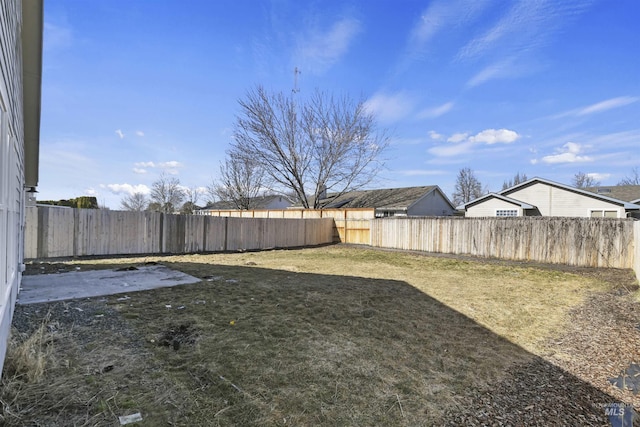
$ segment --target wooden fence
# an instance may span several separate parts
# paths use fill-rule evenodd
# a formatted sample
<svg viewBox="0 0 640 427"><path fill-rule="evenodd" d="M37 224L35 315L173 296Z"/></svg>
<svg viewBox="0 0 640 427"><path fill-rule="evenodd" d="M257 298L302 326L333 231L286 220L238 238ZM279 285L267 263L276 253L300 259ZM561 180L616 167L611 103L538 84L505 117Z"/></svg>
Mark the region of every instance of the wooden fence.
<svg viewBox="0 0 640 427"><path fill-rule="evenodd" d="M510 260L524 260L594 267L635 268L637 275L640 270L640 223L625 219L557 218L532 217L518 218L477 218L436 217L432 218L400 218L378 219L371 222L371 246L378 247L455 254L465 254L483 257L493 257ZM634 240L634 227L636 236Z"/></svg>
<svg viewBox="0 0 640 427"><path fill-rule="evenodd" d="M330 218L289 219L285 218L259 218L255 219L181 215L170 215L153 212L131 212L87 209L73 209L38 207L26 209L25 258L41 258L98 255L109 255L159 253L189 253L215 251L228 251L313 246L333 242L334 221Z"/></svg>
<svg viewBox="0 0 640 427"><path fill-rule="evenodd" d="M370 208L350 208L348 209L279 209L269 210L265 209L261 210L224 210L206 211L206 215L220 217L261 218L294 218L299 219L322 218L332 218L334 222L333 242L337 242L370 245L370 220L375 218L375 210Z"/></svg>
<svg viewBox="0 0 640 427"><path fill-rule="evenodd" d="M634 238L635 250L634 263L633 268L636 274L638 280L640 283L640 221L636 221L634 224Z"/></svg>
<svg viewBox="0 0 640 427"><path fill-rule="evenodd" d="M470 218L448 217L413 218L402 217L375 219L373 209L323 210L218 211L209 215L168 215L152 212L131 212L37 207L26 209L25 258L40 258L91 255L108 255L154 253L192 253L196 252L248 250L282 247L303 247L335 242L363 244L386 248L469 255L594 267L633 268L640 281L640 221L621 219L561 218L528 217L514 218Z"/></svg>

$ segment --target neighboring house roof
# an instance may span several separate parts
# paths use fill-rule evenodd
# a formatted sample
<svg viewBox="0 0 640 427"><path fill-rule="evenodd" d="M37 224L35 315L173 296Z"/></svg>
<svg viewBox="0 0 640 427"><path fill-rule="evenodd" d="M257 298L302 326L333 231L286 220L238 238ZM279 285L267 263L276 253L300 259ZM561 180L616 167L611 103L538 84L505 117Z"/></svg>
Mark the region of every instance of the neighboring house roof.
<svg viewBox="0 0 640 427"><path fill-rule="evenodd" d="M640 185L620 185L618 186L602 186L585 188L585 190L601 195L633 203L637 203L640 202Z"/></svg>
<svg viewBox="0 0 640 427"><path fill-rule="evenodd" d="M273 202L278 201L285 197L278 195L271 195L269 196L263 196L252 199L252 209L268 209ZM200 210L237 210L237 207L233 201L220 201L213 203L209 204Z"/></svg>
<svg viewBox="0 0 640 427"><path fill-rule="evenodd" d="M631 210L640 209L640 206L626 201L585 190L573 187L538 177L535 177L531 179L504 190L503 190L498 194L507 195L520 189L534 184L538 182L586 196L592 198L605 201L622 206L623 208Z"/></svg>
<svg viewBox="0 0 640 427"><path fill-rule="evenodd" d="M325 208L374 208L380 210L387 210L391 211L408 210L421 199L432 192L438 191L454 210L454 207L438 186L420 186L416 187L395 188L385 189L361 190L351 191L338 196L330 194L319 202Z"/></svg>
<svg viewBox="0 0 640 427"><path fill-rule="evenodd" d="M466 209L471 206L476 204L481 203L491 198L496 198L504 201L518 206L524 209L535 209L536 207L516 199L505 196L495 193L489 193L481 197L459 206L455 209L462 210Z"/></svg>
<svg viewBox="0 0 640 427"><path fill-rule="evenodd" d="M640 205L630 202L611 197L606 196L584 189L580 189L552 181L537 177L533 178L496 193L490 193L499 196L503 196L508 197L509 194L513 193L522 188L538 183L543 183L547 185L566 190L592 198L605 201L622 206L625 210L636 210L640 209ZM456 209L465 210L470 206L474 205L486 199L490 195L485 195L460 206ZM512 201L516 201L520 203L525 203L512 198L508 198Z"/></svg>

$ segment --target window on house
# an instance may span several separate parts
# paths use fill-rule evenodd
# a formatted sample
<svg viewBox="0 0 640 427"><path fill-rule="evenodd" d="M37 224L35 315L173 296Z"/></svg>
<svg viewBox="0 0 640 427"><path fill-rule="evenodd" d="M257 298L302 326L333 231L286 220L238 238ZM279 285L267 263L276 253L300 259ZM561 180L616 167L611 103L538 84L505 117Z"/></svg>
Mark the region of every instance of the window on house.
<svg viewBox="0 0 640 427"><path fill-rule="evenodd" d="M496 216L499 217L514 217L518 216L518 211L515 209L500 209L496 210Z"/></svg>
<svg viewBox="0 0 640 427"><path fill-rule="evenodd" d="M591 210L590 213L590 217L593 218L618 218L618 211L614 210Z"/></svg>

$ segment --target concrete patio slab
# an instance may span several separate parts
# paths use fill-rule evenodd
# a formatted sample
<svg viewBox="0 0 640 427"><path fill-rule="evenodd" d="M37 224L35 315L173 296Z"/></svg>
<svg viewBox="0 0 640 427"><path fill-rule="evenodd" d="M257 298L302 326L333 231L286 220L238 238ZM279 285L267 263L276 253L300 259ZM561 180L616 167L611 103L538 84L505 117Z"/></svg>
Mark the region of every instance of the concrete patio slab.
<svg viewBox="0 0 640 427"><path fill-rule="evenodd" d="M109 295L196 283L202 280L162 265L153 265L151 266L141 266L134 269L122 271L118 270L108 270L80 271L55 274L29 275L23 276L21 290L18 296L18 303L23 305L30 304Z"/></svg>

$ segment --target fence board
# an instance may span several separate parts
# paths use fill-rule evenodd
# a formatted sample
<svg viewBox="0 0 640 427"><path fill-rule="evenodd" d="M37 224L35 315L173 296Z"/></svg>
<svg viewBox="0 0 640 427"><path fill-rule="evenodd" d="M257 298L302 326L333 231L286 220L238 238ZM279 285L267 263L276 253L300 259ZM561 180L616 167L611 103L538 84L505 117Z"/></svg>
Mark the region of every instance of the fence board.
<svg viewBox="0 0 640 427"><path fill-rule="evenodd" d="M74 214L73 209L53 208L46 208L42 209L38 208L38 223L42 225L39 226L38 245L39 257L61 257L73 253L74 245L73 232L74 234Z"/></svg>
<svg viewBox="0 0 640 427"><path fill-rule="evenodd" d="M523 260L595 267L633 268L639 270L638 236L634 237L634 228L636 234L640 233L638 222L625 219L555 218L466 218L441 217L437 218L386 218L371 221L371 245L379 247L491 257L512 260Z"/></svg>
<svg viewBox="0 0 640 427"><path fill-rule="evenodd" d="M24 258L38 258L38 211L36 207L25 207L25 250Z"/></svg>

